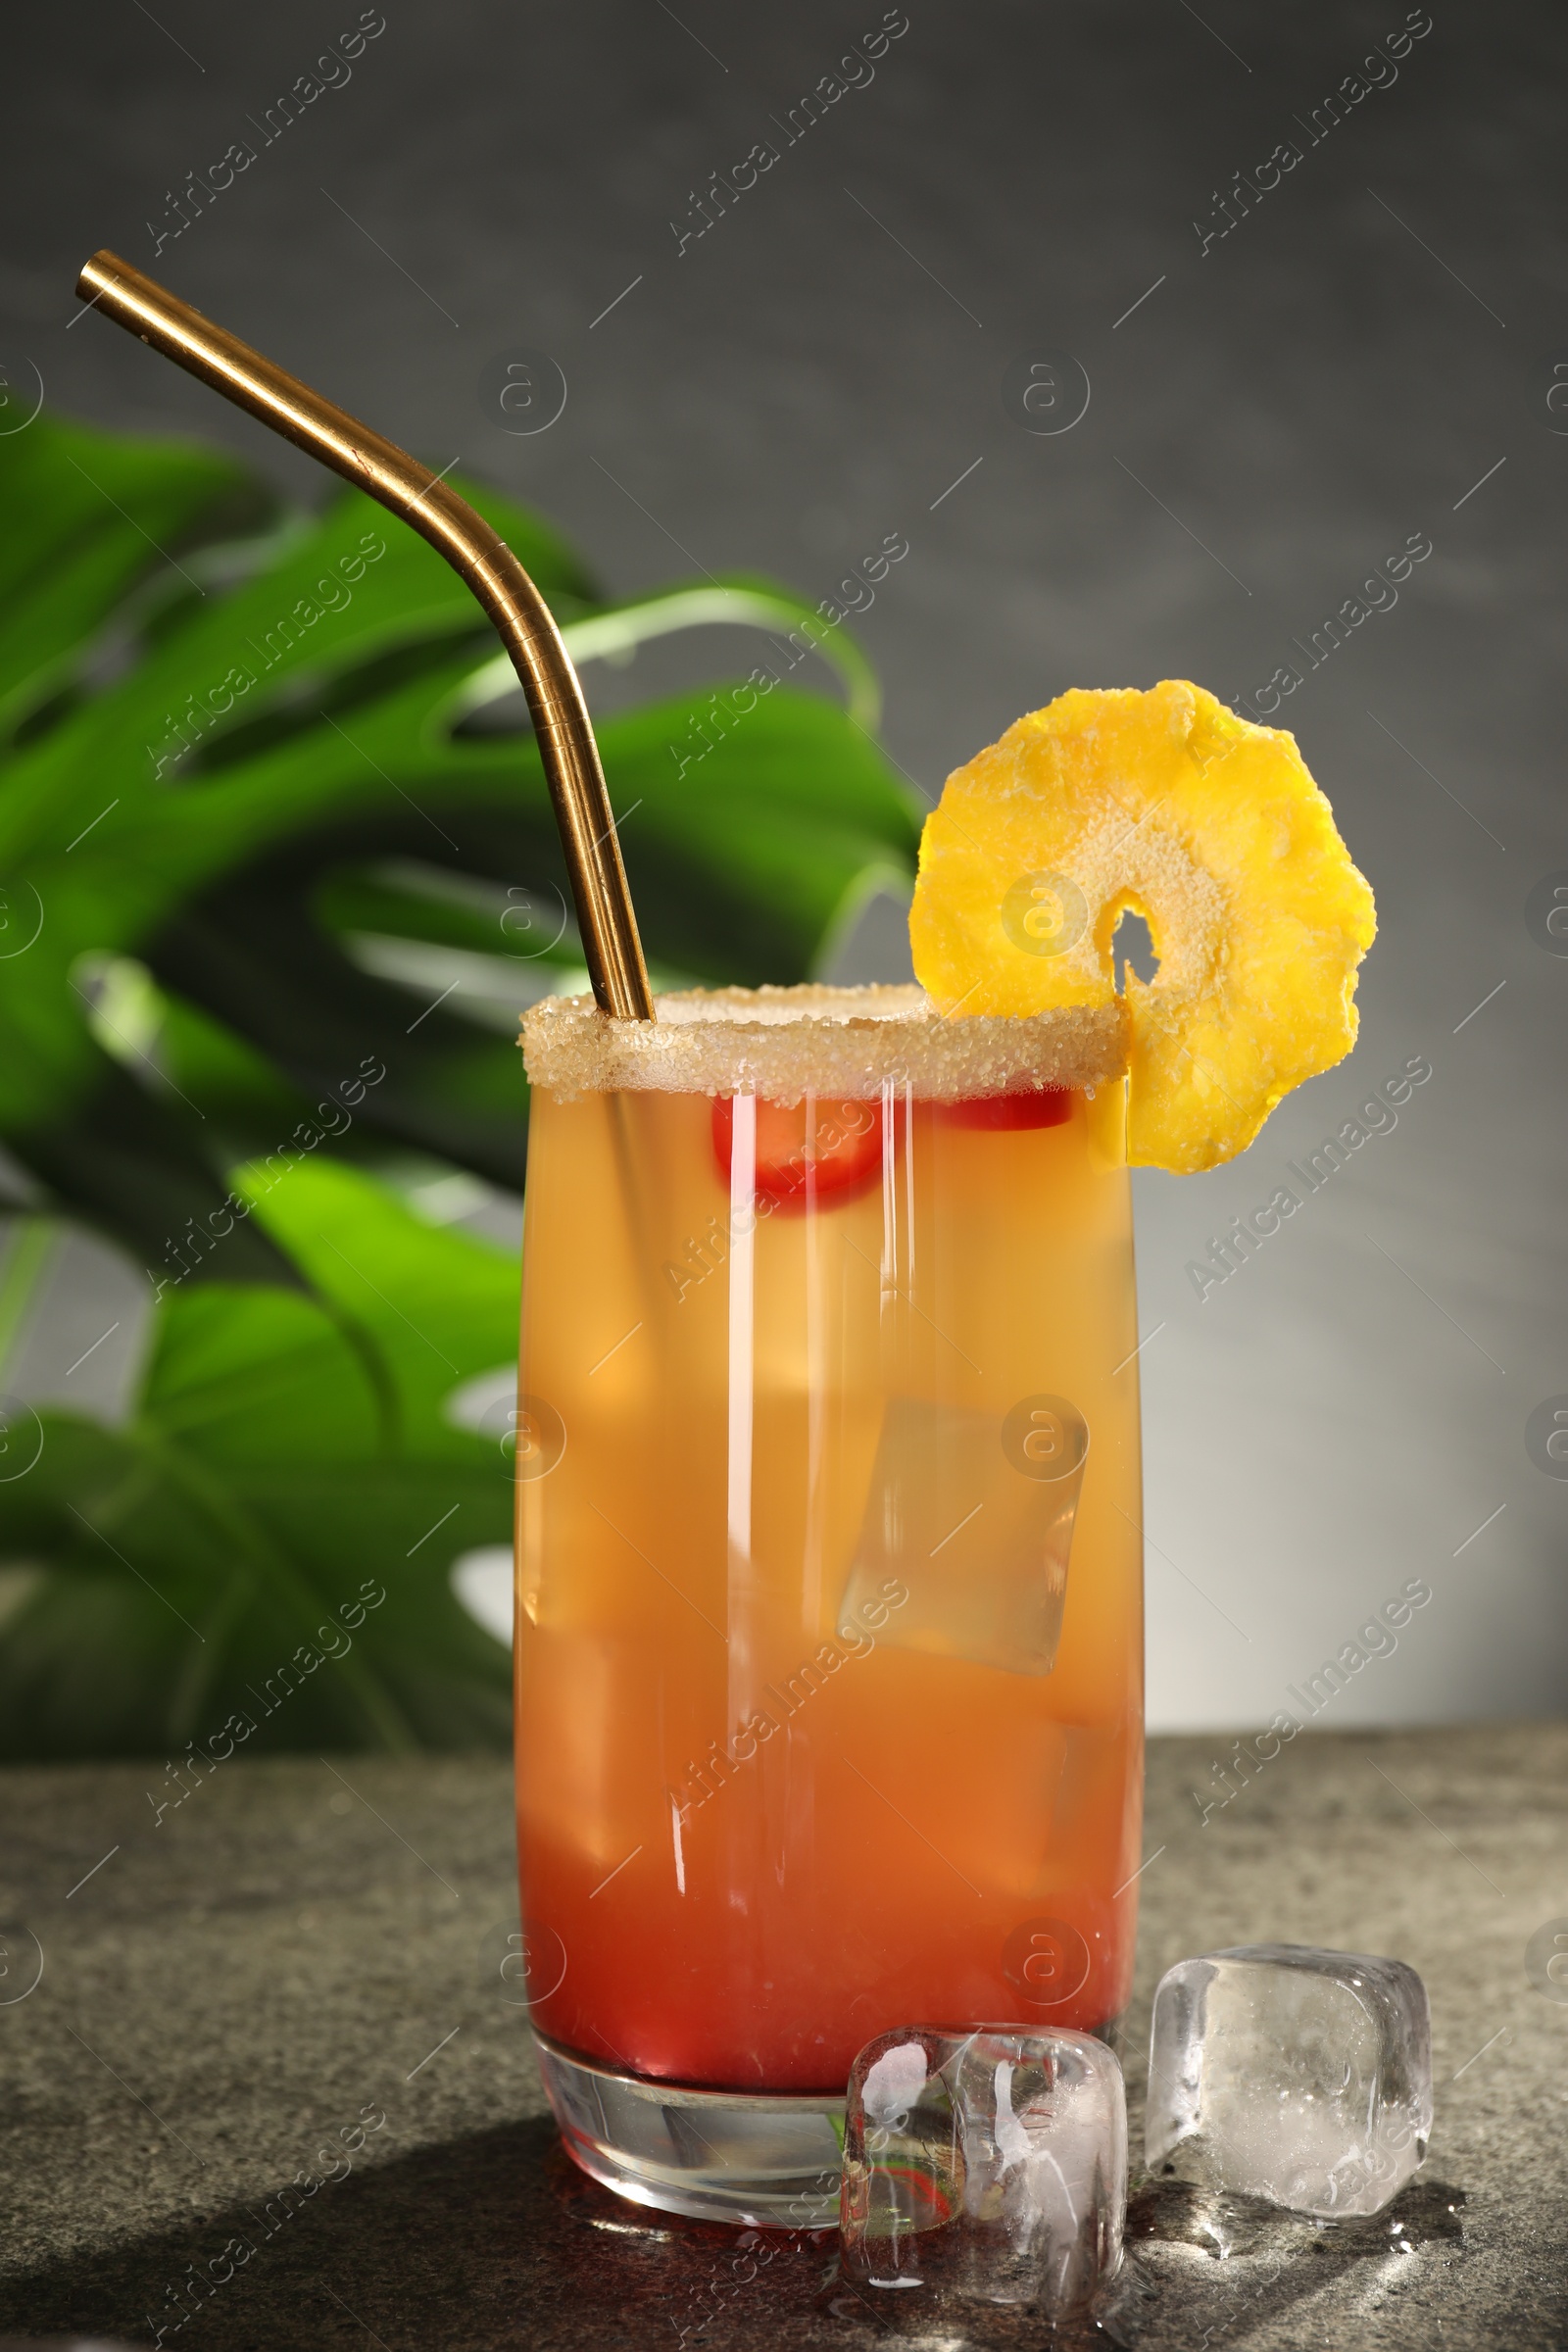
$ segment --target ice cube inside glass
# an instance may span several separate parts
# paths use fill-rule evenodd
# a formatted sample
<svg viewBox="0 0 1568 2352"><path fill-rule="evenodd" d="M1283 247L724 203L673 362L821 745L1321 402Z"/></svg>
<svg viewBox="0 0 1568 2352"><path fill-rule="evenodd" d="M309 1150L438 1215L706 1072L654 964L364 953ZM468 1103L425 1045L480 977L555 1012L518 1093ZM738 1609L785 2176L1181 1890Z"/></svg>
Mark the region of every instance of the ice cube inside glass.
<svg viewBox="0 0 1568 2352"><path fill-rule="evenodd" d="M1126 2191L1126 2117L1121 2069L1105 2044L1067 2029L1035 2034L996 2026L964 2034L910 2028L880 2035L858 2055L849 2087L840 2229L846 2274L871 2288L930 2287L968 2300L1032 2307L1053 2317L1081 2307L1120 2261Z"/></svg>
<svg viewBox="0 0 1568 2352"><path fill-rule="evenodd" d="M1432 2118L1429 2010L1425 1987L1414 1970L1396 1960L1286 1943L1228 1948L1182 1961L1165 1973L1156 1990L1152 2033L1146 2148L1148 2169L1323 2219L1364 2217L1382 2211L1424 2160Z"/></svg>
<svg viewBox="0 0 1568 2352"><path fill-rule="evenodd" d="M893 1579L907 1594L882 1636L887 1643L1019 1673L1048 1675L1054 1666L1062 1622L1073 1533L1089 1439L1086 1423L1069 1399L1032 1396L1004 1417L943 1401L896 1396L887 1399L863 1520L840 1614L844 1626Z"/></svg>

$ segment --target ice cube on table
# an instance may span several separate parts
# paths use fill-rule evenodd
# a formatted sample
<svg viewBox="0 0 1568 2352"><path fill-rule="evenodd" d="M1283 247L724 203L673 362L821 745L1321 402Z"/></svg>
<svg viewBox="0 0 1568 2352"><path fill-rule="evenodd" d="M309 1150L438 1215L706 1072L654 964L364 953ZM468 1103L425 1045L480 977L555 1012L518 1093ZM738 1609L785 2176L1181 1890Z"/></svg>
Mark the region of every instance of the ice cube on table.
<svg viewBox="0 0 1568 2352"><path fill-rule="evenodd" d="M1296 1945L1266 1944L1220 1950L1180 1962L1165 1974L1156 1989L1152 2032L1146 2148L1149 2169L1320 2218L1367 2217L1385 2207L1424 2160L1433 2114L1427 1991L1415 1972L1400 1961Z"/></svg>
<svg viewBox="0 0 1568 2352"><path fill-rule="evenodd" d="M929 2287L967 2300L1032 2306L1052 2316L1079 2307L1120 2261L1126 2190L1126 2119L1122 2073L1111 2051L1092 2036L1067 2029L1032 2034L995 2026L963 2034L912 2027L879 2036L857 2059L849 2086L840 2232L847 2277L871 2288Z"/></svg>

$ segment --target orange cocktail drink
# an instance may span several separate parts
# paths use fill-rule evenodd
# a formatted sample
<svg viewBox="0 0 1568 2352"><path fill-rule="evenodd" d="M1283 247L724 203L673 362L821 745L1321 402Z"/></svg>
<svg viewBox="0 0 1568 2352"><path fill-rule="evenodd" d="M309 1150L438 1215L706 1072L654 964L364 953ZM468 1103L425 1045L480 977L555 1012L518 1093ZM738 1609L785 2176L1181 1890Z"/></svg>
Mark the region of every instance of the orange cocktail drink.
<svg viewBox="0 0 1568 2352"><path fill-rule="evenodd" d="M773 2119L830 2113L861 2045L906 2020L1012 2019L1109 2030L1127 2001L1133 1954L1142 1780L1141 1521L1133 1257L1116 1013L942 1024L915 990L800 990L666 998L656 1032L558 1001L530 1015L524 1043L533 1081L517 1458L518 1838L532 2014L567 2144L593 2171L651 2202L777 2218L782 2188L811 2169L796 2151L729 2152L729 2193L707 2162L727 2122L750 2147Z"/></svg>

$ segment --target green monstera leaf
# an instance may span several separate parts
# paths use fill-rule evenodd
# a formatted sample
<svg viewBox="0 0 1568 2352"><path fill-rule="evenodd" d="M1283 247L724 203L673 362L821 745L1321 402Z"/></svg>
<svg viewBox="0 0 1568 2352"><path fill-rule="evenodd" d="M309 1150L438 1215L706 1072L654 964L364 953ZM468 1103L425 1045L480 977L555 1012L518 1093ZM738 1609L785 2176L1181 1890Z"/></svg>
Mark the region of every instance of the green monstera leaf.
<svg viewBox="0 0 1568 2352"><path fill-rule="evenodd" d="M510 1539L512 1492L505 1413L490 1435L458 1425L450 1410L467 1384L506 1366L516 1346L517 1267L504 1251L463 1234L426 1227L371 1177L317 1160L237 1171L232 1194L298 1269L310 1290L211 1279L171 1287L158 1302L141 1389L125 1425L113 1429L57 1411L10 1410L0 1522L9 1610L0 1639L0 1756L211 1751L211 1740L236 1715L256 1747L505 1744L511 1677L505 1649L458 1606L449 1579L457 1555Z"/></svg>
<svg viewBox="0 0 1568 2352"><path fill-rule="evenodd" d="M505 1658L449 1595L454 1553L507 1537L510 1479L500 1449L444 1419L443 1396L514 1351L515 1264L413 1219L378 1178L416 1161L521 1191L527 1114L515 1021L527 1002L586 982L541 761L505 655L461 582L417 536L358 492L335 493L318 515L283 513L234 462L191 446L114 437L43 416L0 447L0 1138L20 1206L0 1277L0 1370L50 1223L92 1226L144 1267L158 1303L142 1394L123 1428L46 1412L37 1465L0 1486L0 1752L67 1754L168 1746L298 1646L368 1580L388 1594L256 1739L453 1744L503 1736ZM655 983L791 981L812 973L871 890L910 879L922 809L875 746L876 681L835 612L741 575L612 602L550 525L480 483L460 486L528 566L580 663L626 662L653 640L725 627L740 650L729 675L603 719L598 734Z"/></svg>
<svg viewBox="0 0 1568 2352"><path fill-rule="evenodd" d="M450 954L456 910L466 911L466 951L535 993L580 963L543 772L530 732L476 728L502 687L493 635L460 581L423 542L359 493L338 496L319 519L274 530L245 555L231 544L159 556L153 525L213 533L241 495L231 470L196 453L165 453L134 517L125 444L40 422L0 447L0 496L20 466L30 573L52 569L51 491L71 477L70 530L99 491L120 570L102 553L81 582L74 651L55 614L46 659L22 623L23 587L0 609L0 670L30 679L0 759L0 886L11 953L0 952L0 1138L54 1197L158 1264L169 1241L221 1199L222 1145L263 1148L279 1111L278 1080L301 1110L373 1054L390 1072L366 1118L389 1144L430 1152L514 1186L521 1170L524 1101L508 1038L417 989L440 907ZM875 696L862 656L809 607L763 582L735 580L610 606L549 527L480 485L462 489L519 553L585 659L624 655L655 635L726 621L763 632L764 686L731 682L608 721L601 730L605 764L651 961L664 973L714 981L803 978L871 886L911 872L920 810L865 731ZM128 1036L95 995L105 958L139 962L179 1015L206 1016L209 1053L229 1040L222 1134L170 1054ZM792 684L808 650L840 671L850 709ZM229 1278L287 1280L274 1252L253 1235ZM130 621L117 606L136 548L155 574ZM248 1058L252 1116L233 1134Z"/></svg>

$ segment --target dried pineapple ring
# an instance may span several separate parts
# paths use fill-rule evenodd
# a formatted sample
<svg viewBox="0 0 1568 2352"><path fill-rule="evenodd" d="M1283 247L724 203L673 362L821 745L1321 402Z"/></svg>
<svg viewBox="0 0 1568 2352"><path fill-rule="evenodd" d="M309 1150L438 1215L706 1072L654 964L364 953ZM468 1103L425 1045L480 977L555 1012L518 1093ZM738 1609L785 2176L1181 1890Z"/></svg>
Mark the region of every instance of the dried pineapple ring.
<svg viewBox="0 0 1568 2352"><path fill-rule="evenodd" d="M1230 1159L1253 1140L1272 1106L1291 1089L1342 1059L1356 1038L1355 971L1376 931L1373 899L1290 734L1244 721L1200 687L1168 680L1150 690L1068 691L952 774L924 829L909 928L916 977L938 1006L955 1014L1030 1015L1055 1006L1115 1004L1111 937L1125 909L1147 920L1160 967L1151 984L1126 971L1130 1054L1128 1155L1133 1162L1192 1173Z"/></svg>

